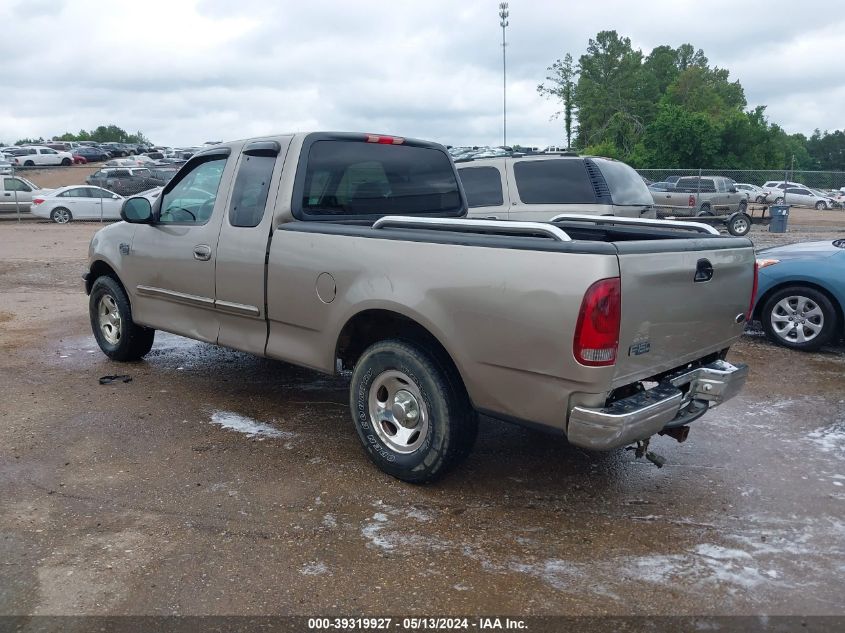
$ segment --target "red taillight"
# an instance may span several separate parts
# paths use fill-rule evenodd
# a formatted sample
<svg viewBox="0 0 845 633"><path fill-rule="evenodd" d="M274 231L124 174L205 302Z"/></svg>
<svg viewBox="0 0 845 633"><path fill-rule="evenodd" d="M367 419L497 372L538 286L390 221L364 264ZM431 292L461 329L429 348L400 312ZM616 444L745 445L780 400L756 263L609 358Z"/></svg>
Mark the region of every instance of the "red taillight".
<svg viewBox="0 0 845 633"><path fill-rule="evenodd" d="M44 202L44 199L42 198L35 198L31 201L34 205L38 205Z"/></svg>
<svg viewBox="0 0 845 633"><path fill-rule="evenodd" d="M620 279L616 277L601 280L591 285L585 294L581 306L575 331L573 349L576 360L580 363L589 366L607 366L616 363L621 317L621 298Z"/></svg>
<svg viewBox="0 0 845 633"><path fill-rule="evenodd" d="M386 144L399 145L404 143L404 138L384 135L368 134L367 133L365 141L371 143Z"/></svg>
<svg viewBox="0 0 845 633"><path fill-rule="evenodd" d="M758 289L759 271L759 265L755 260L754 267L753 282L752 289L748 311L747 310L745 321L749 322L751 319L754 306Z"/></svg>
<svg viewBox="0 0 845 633"><path fill-rule="evenodd" d="M696 204L696 200L694 195L690 195L688 199L688 206L690 207L694 207Z"/></svg>

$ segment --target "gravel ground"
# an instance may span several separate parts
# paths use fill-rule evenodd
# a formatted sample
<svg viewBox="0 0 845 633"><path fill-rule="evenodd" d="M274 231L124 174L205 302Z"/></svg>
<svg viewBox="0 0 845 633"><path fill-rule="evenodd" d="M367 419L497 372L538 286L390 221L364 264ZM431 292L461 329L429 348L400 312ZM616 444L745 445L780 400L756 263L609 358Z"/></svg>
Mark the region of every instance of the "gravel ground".
<svg viewBox="0 0 845 633"><path fill-rule="evenodd" d="M81 281L87 242L97 225L0 224L0 569L0 614L477 614L845 614L845 349L833 347L816 354L792 353L751 334L734 347L729 359L749 363L753 371L743 394L696 422L686 443L658 437L651 446L668 461L661 470L625 451L593 455L569 446L564 440L492 421L482 423L478 445L465 466L435 486L413 487L381 474L365 458L350 421L344 380L161 333L146 362L113 364L99 352L90 333ZM755 243L833 235L837 227L773 236L754 229ZM129 373L133 382L99 386L99 376Z"/></svg>

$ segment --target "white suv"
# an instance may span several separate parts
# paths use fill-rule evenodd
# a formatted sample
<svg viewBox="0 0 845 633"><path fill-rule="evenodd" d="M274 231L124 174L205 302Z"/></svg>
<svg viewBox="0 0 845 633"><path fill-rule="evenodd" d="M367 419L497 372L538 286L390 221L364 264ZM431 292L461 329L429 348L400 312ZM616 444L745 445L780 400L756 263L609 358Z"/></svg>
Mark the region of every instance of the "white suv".
<svg viewBox="0 0 845 633"><path fill-rule="evenodd" d="M532 221L546 221L561 213L572 213L621 216L639 218L656 218L654 200L643 180L634 169L622 162L607 158L540 154L521 157L504 157L470 160L456 163L468 203L468 217L475 218Z"/></svg>

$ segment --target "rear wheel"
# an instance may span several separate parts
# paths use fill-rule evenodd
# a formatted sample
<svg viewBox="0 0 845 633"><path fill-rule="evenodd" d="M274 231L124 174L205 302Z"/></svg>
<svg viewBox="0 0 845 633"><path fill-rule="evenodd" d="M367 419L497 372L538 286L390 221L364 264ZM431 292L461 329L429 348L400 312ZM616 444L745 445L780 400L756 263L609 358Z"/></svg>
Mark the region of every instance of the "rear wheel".
<svg viewBox="0 0 845 633"><path fill-rule="evenodd" d="M699 211L697 215L700 216L712 216L714 215L711 209L711 205L708 203L703 203L701 206Z"/></svg>
<svg viewBox="0 0 845 633"><path fill-rule="evenodd" d="M113 277L101 276L94 282L89 299L89 314L92 330L100 348L110 358L117 361L132 361L139 360L149 352L154 342L155 330L135 324L132 318L131 307L127 296L121 285Z"/></svg>
<svg viewBox="0 0 845 633"><path fill-rule="evenodd" d="M830 341L837 330L837 313L829 298L821 292L812 288L801 286L790 286L775 292L766 302L761 313L761 320L764 330L771 340L788 348L805 351L814 351Z"/></svg>
<svg viewBox="0 0 845 633"><path fill-rule="evenodd" d="M385 472L401 480L413 483L426 483L439 477L462 461L470 452L477 433L477 418L459 378L447 363L418 344L399 340L386 340L373 345L365 351L355 366L350 387L350 398L353 420L360 439L370 459Z"/></svg>
<svg viewBox="0 0 845 633"><path fill-rule="evenodd" d="M72 220L72 216L71 212L67 209L62 207L58 207L51 212L50 217L52 221L58 224L64 224L68 223Z"/></svg>
<svg viewBox="0 0 845 633"><path fill-rule="evenodd" d="M745 213L747 208L747 200L743 200L739 202L738 211L744 213Z"/></svg>
<svg viewBox="0 0 845 633"><path fill-rule="evenodd" d="M24 166L31 167L35 166L34 165L34 163L32 160L28 160L24 162Z"/></svg>
<svg viewBox="0 0 845 633"><path fill-rule="evenodd" d="M775 204L782 205L784 202L784 198L781 196L780 196L775 199Z"/></svg>

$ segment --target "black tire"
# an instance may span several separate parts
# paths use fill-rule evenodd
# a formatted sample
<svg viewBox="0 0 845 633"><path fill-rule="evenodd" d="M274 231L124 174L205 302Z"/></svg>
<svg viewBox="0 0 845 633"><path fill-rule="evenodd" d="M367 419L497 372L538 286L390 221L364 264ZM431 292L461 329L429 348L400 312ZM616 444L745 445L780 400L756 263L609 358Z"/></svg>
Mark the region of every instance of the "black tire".
<svg viewBox="0 0 845 633"><path fill-rule="evenodd" d="M788 286L777 291L768 298L760 313L760 318L763 328L770 340L787 348L804 351L814 351L831 341L838 331L837 313L829 297L816 289L804 286ZM814 313L818 308L821 318L804 316L805 323L811 323L816 326L821 325L821 329L810 340L800 341L798 335L807 333L809 326L803 324L791 325L794 321L779 321L784 327L779 332L775 325L775 319L794 318L792 306L800 308L803 300L807 301L803 305L809 309L805 311L805 316ZM791 298L798 298L794 303Z"/></svg>
<svg viewBox="0 0 845 633"><path fill-rule="evenodd" d="M745 236L751 231L752 223L750 216L743 212L736 212L727 220L727 229L730 234L734 236Z"/></svg>
<svg viewBox="0 0 845 633"><path fill-rule="evenodd" d="M111 360L122 361L137 361L144 357L150 350L154 342L155 330L137 325L132 319L130 303L122 286L113 278L106 275L97 278L92 287L89 299L89 314L92 330L100 348ZM109 297L119 316L118 335L114 340L109 341L100 320L100 301L108 302Z"/></svg>
<svg viewBox="0 0 845 633"><path fill-rule="evenodd" d="M32 167L35 166L33 161L29 160L28 160L24 162L24 166L28 167Z"/></svg>
<svg viewBox="0 0 845 633"><path fill-rule="evenodd" d="M60 224L66 224L72 221L73 219L72 213L66 208L62 207L57 207L52 211L50 215L50 219L55 223Z"/></svg>
<svg viewBox="0 0 845 633"><path fill-rule="evenodd" d="M696 217L713 217L714 213L708 209L701 209L696 215Z"/></svg>
<svg viewBox="0 0 845 633"><path fill-rule="evenodd" d="M460 463L471 451L477 432L478 421L459 378L446 362L417 343L392 339L376 343L366 349L354 368L350 388L350 401L353 420L358 435L370 459L383 471L403 481L420 484L435 480ZM387 405L402 393L415 392L412 401L418 410L417 424L424 422L425 426L407 446L408 452L401 452L389 443L390 430L402 430L395 418L396 404L391 405L390 421L376 419L371 413L371 406L383 401ZM401 389L392 394L384 385L386 380L396 380Z"/></svg>
<svg viewBox="0 0 845 633"><path fill-rule="evenodd" d="M701 206L697 215L705 216L708 215L713 215L710 203L703 203Z"/></svg>
<svg viewBox="0 0 845 633"><path fill-rule="evenodd" d="M820 201L815 204L815 208L818 210L827 210L827 205L822 201Z"/></svg>
<svg viewBox="0 0 845 633"><path fill-rule="evenodd" d="M784 198L781 196L780 196L775 199L775 204L780 205L782 205L784 202Z"/></svg>
<svg viewBox="0 0 845 633"><path fill-rule="evenodd" d="M757 196L755 200L757 204L764 203L766 199L766 197L765 196Z"/></svg>
<svg viewBox="0 0 845 633"><path fill-rule="evenodd" d="M748 202L747 200L743 200L739 202L738 210L739 212L744 213L745 213L747 209Z"/></svg>
<svg viewBox="0 0 845 633"><path fill-rule="evenodd" d="M73 163L72 162L70 159L64 158L63 160L62 158L61 165L64 166L69 166Z"/></svg>

